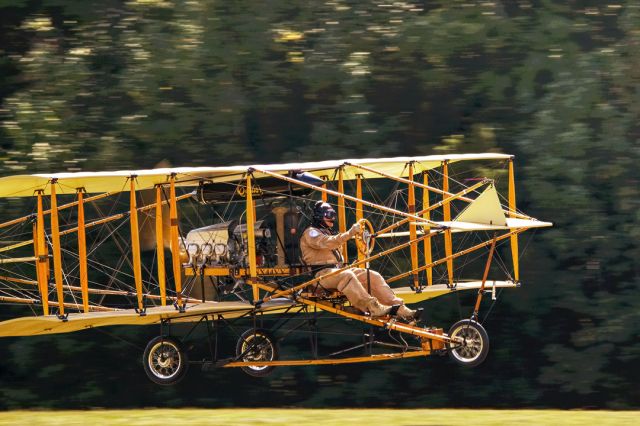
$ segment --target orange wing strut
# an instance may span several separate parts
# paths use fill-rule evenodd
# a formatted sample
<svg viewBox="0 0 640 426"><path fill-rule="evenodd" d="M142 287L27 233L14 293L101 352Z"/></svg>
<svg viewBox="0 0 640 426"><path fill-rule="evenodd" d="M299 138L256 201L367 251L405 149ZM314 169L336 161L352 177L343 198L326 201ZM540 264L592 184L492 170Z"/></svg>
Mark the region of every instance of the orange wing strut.
<svg viewBox="0 0 640 426"><path fill-rule="evenodd" d="M30 215L20 217L6 222L0 223L0 228L2 228L25 222L30 219ZM90 197L84 199L85 203L92 201L101 199L110 196L114 194L114 191L105 193ZM58 206L58 211L60 211L77 205L77 201L72 202ZM51 209L43 211L44 215L51 214ZM30 242L26 243L30 245Z"/></svg>
<svg viewBox="0 0 640 426"><path fill-rule="evenodd" d="M450 229L446 229L444 234L445 246L445 254L447 258L447 268L449 284L453 285L453 258L451 257L452 253L452 233ZM443 172L443 181L442 188L445 194L448 194L449 190L449 183L448 162L444 161L442 164ZM448 201L443 204L443 218L445 222L451 221L450 203ZM443 197L447 198L444 194Z"/></svg>
<svg viewBox="0 0 640 426"><path fill-rule="evenodd" d="M85 313L89 312L88 287L88 274L87 261L86 240L85 225L84 202L84 188L77 188L78 205L78 246L79 268L81 292L82 296L83 310Z"/></svg>
<svg viewBox="0 0 640 426"><path fill-rule="evenodd" d="M172 255L172 260L175 288L177 295L177 302L179 306L182 302L182 290L180 256L179 236L178 219L175 185L175 174L170 175L170 192L169 196L170 200L170 247Z"/></svg>
<svg viewBox="0 0 640 426"><path fill-rule="evenodd" d="M139 231L136 196L136 176L130 176L130 218L131 244L133 263L133 269L136 291L138 308L141 313L144 309L143 296L142 276L141 269L141 261L140 248Z"/></svg>
<svg viewBox="0 0 640 426"><path fill-rule="evenodd" d="M489 240L455 253L448 257L441 258L428 265L421 266L417 272L440 265L450 260L467 254L490 245L493 241ZM495 241L501 241L509 237L514 234L518 234L529 228L519 228L497 237ZM386 279L387 283L391 283L411 275L414 271L408 271ZM427 236L419 237L419 241L423 239Z"/></svg>
<svg viewBox="0 0 640 426"><path fill-rule="evenodd" d="M473 314L473 319L478 320L478 314L484 291L486 282L492 261L496 245L497 235L494 234L491 244L489 253L484 272L480 289L479 289Z"/></svg>
<svg viewBox="0 0 640 426"><path fill-rule="evenodd" d="M47 259L44 226L44 217L42 201L42 197L43 191L37 191L37 216L35 230L35 246L36 269L38 284L42 301L44 315L49 315L48 287L48 276Z"/></svg>
<svg viewBox="0 0 640 426"><path fill-rule="evenodd" d="M408 213L381 205L365 200L360 200L355 197L335 191L326 189L318 186L284 176L264 169L252 168L253 170L278 179L296 184L300 186L320 191L332 196L339 197L355 202L361 201L363 205L374 208L378 210L402 216L416 221L422 223L426 222L422 217L408 214ZM440 226L435 222L428 222L434 226Z"/></svg>
<svg viewBox="0 0 640 426"><path fill-rule="evenodd" d="M356 196L360 201L362 198L362 184L363 176L360 174L356 174ZM356 221L360 221L363 217L363 205L359 200L356 204ZM365 254L358 250L358 260L361 261L366 258Z"/></svg>
<svg viewBox="0 0 640 426"><path fill-rule="evenodd" d="M413 183L414 179L414 165L412 161L408 165L408 178L409 182L408 187L408 213L415 216L416 208L415 187ZM418 245L416 241L417 235L416 225L415 221L410 221L409 226L410 238L413 242L411 243L410 250L412 269L415 272L418 268ZM413 287L416 290L420 288L418 273L414 272L412 275Z"/></svg>
<svg viewBox="0 0 640 426"><path fill-rule="evenodd" d="M328 200L327 193L323 192L321 194L321 198L323 202L327 202ZM328 178L327 176L322 176L321 178L326 182L321 186L326 189L328 184L327 182Z"/></svg>
<svg viewBox="0 0 640 426"><path fill-rule="evenodd" d="M63 286L62 267L61 250L59 226L58 210L56 190L56 185L57 179L51 179L51 233L53 252L54 276L57 293L57 298L59 305L59 315L64 317L64 297Z"/></svg>
<svg viewBox="0 0 640 426"><path fill-rule="evenodd" d="M422 204L423 218L430 221L430 209L429 211L430 204L428 186L428 174L425 170L423 173L423 183L425 187L423 190L423 197ZM431 238L426 238L424 241L424 255L425 265L428 265L432 263L432 255ZM433 272L432 268L426 268L427 284L429 286L433 284ZM430 227L425 226L423 229L425 234L430 234Z"/></svg>
<svg viewBox="0 0 640 426"><path fill-rule="evenodd" d="M166 284L165 267L164 246L163 223L163 214L162 209L163 205L162 198L162 185L156 185L156 197L155 220L156 241L158 270L158 281L161 299L161 305L166 307Z"/></svg>
<svg viewBox="0 0 640 426"><path fill-rule="evenodd" d="M343 195L338 197L338 212L339 232L342 233L346 232L346 214L344 192L344 172L342 166L338 170L338 192ZM342 248L343 260L345 264L348 263L347 245L343 243Z"/></svg>
<svg viewBox="0 0 640 426"><path fill-rule="evenodd" d="M259 288L255 285L257 281L256 247L255 234L255 208L253 200L252 178L252 174L247 174L246 183L246 204L247 214L246 212L247 220L247 239L249 263L250 282L253 288L253 300L258 302L259 296Z"/></svg>
<svg viewBox="0 0 640 426"><path fill-rule="evenodd" d="M516 205L515 182L515 177L513 159L512 157L509 161L509 195L508 201L509 217L516 217ZM519 280L519 259L518 238L517 234L512 235L510 240L514 274L514 278L517 283Z"/></svg>

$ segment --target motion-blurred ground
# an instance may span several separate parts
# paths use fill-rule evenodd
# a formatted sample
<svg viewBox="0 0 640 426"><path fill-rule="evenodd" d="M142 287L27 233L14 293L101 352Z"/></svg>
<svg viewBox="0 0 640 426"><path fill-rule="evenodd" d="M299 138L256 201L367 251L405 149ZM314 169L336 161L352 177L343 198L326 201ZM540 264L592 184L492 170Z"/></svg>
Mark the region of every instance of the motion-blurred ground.
<svg viewBox="0 0 640 426"><path fill-rule="evenodd" d="M195 409L148 409L142 410L43 411L13 411L0 413L0 425L83 425L87 424L98 425L102 424L135 426L165 424L198 425L213 424L218 425L275 425L288 424L342 425L347 422L358 425L366 424L370 426L377 425L472 425L476 426L491 425L582 425L587 424L610 425L635 425L640 415L639 411L572 411L550 410L368 410L351 409L339 410L261 409L223 409L217 410Z"/></svg>

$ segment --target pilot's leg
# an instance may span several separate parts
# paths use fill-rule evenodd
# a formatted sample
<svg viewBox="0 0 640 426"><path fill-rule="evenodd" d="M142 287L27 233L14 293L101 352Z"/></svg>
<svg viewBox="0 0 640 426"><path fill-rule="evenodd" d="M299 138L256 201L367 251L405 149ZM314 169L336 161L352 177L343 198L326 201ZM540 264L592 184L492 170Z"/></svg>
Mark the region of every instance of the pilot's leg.
<svg viewBox="0 0 640 426"><path fill-rule="evenodd" d="M347 270L323 279L319 282L325 289L335 289L343 293L349 301L351 305L364 312L370 312L373 317L386 315L391 309L391 307L380 304L376 298L368 294L358 279L355 273L351 270ZM326 269L319 272L320 275L326 275L336 269Z"/></svg>
<svg viewBox="0 0 640 426"><path fill-rule="evenodd" d="M358 279L365 288L370 288L371 294L379 300L383 305L401 305L397 312L398 317L404 320L409 321L416 319L420 316L420 313L405 306L403 299L397 297L381 275L377 271L369 270L368 275L366 269L359 268L354 271Z"/></svg>
<svg viewBox="0 0 640 426"><path fill-rule="evenodd" d="M401 298L397 297L381 275L377 271L369 270L368 275L366 269L359 268L354 270L355 273L358 279L364 288L370 289L370 294L377 298L382 304L389 305L404 304L404 302Z"/></svg>

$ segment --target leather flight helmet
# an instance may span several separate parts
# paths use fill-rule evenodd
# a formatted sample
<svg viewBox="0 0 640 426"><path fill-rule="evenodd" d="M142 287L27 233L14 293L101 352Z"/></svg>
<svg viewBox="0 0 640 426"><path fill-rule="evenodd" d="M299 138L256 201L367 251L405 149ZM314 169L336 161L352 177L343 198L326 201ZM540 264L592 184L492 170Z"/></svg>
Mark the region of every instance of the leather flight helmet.
<svg viewBox="0 0 640 426"><path fill-rule="evenodd" d="M312 217L314 226L326 227L326 224L324 223L324 219L331 219L335 220L337 216L336 212L330 204L322 201L317 201L313 208L313 215Z"/></svg>

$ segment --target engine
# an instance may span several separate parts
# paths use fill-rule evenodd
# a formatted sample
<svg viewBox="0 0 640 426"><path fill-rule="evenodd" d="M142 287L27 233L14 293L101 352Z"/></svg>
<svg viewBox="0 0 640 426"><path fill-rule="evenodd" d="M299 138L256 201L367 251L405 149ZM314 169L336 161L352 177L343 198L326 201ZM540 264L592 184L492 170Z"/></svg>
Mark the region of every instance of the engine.
<svg viewBox="0 0 640 426"><path fill-rule="evenodd" d="M184 242L188 256L188 265L197 266L248 267L247 224L238 225L237 221L229 221L191 230L187 235ZM256 262L258 267L268 267L273 266L277 263L276 244L272 237L272 233L263 219L255 223L254 230L256 242Z"/></svg>

